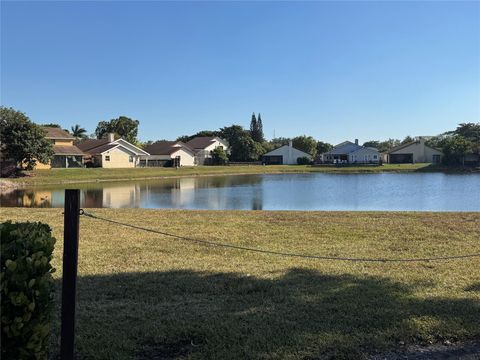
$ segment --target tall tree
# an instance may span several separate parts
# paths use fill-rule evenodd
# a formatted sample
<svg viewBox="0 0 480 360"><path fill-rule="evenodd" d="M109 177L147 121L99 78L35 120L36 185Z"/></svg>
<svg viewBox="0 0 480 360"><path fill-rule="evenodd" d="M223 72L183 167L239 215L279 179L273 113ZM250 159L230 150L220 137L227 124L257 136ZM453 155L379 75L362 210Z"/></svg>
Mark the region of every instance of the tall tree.
<svg viewBox="0 0 480 360"><path fill-rule="evenodd" d="M460 164L464 165L465 161L465 155L473 151L473 143L470 141L459 135L455 135L449 137L444 140L442 148L444 155L444 162L448 164Z"/></svg>
<svg viewBox="0 0 480 360"><path fill-rule="evenodd" d="M259 113L259 120L256 119L255 113L253 113L252 116L250 124L250 134L252 139L257 142L262 143L264 140L263 130L263 126L261 122L261 118Z"/></svg>
<svg viewBox="0 0 480 360"><path fill-rule="evenodd" d="M228 127L221 128L218 136L228 141L230 148L230 161L248 161L257 160L264 152L263 146L253 140L249 132L239 125L232 125Z"/></svg>
<svg viewBox="0 0 480 360"><path fill-rule="evenodd" d="M83 139L87 138L87 133L86 129L82 128L80 125L76 124L76 125L71 127L71 134L77 139Z"/></svg>
<svg viewBox="0 0 480 360"><path fill-rule="evenodd" d="M120 118L112 119L109 121L101 121L99 122L95 131L97 138L100 139L104 137L109 133L114 133L129 142L133 143L137 143L137 138L139 121L123 116L118 117Z"/></svg>
<svg viewBox="0 0 480 360"><path fill-rule="evenodd" d="M37 161L44 163L48 163L54 155L52 143L45 138L45 130L40 126L35 124L23 113L10 108L0 107L0 147L3 154L6 159L11 159L18 164L24 162L26 165L27 169L33 169Z"/></svg>

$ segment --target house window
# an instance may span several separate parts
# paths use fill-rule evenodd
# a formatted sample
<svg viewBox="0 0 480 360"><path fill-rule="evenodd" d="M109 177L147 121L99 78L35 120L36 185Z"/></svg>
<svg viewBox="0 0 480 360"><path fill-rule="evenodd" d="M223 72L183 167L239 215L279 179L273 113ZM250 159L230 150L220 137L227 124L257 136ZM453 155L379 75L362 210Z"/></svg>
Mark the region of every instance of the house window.
<svg viewBox="0 0 480 360"><path fill-rule="evenodd" d="M132 163L133 163L133 156L129 156L129 162Z"/></svg>
<svg viewBox="0 0 480 360"><path fill-rule="evenodd" d="M110 161L110 156L108 155L105 156L105 161Z"/></svg>
<svg viewBox="0 0 480 360"><path fill-rule="evenodd" d="M377 160L375 159L377 159L377 155L373 155L373 159Z"/></svg>

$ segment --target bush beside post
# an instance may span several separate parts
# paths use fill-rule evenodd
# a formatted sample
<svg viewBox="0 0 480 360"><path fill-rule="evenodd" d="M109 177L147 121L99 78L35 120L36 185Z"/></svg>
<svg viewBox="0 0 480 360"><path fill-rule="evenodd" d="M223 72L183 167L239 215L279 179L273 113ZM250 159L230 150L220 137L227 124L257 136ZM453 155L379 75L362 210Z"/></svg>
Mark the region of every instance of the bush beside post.
<svg viewBox="0 0 480 360"><path fill-rule="evenodd" d="M1 325L2 359L47 359L47 348L50 331L51 312L53 305L53 281L51 273L55 271L50 264L54 247L55 240L51 235L51 230L49 226L38 222L14 223L10 221L0 224L1 256L1 306L2 310Z"/></svg>

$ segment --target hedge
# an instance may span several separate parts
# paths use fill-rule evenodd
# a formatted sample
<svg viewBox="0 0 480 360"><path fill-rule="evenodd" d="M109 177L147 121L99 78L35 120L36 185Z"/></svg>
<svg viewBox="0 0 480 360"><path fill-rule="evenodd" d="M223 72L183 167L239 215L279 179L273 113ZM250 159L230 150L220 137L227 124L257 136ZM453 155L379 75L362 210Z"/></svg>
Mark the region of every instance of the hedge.
<svg viewBox="0 0 480 360"><path fill-rule="evenodd" d="M2 316L1 317L1 339L2 347L1 351L2 359L47 359L47 346L49 341L51 312L53 305L53 281L51 273L55 271L50 264L55 242L49 226L38 222L14 223L9 221L0 224L1 256L1 273L0 283Z"/></svg>

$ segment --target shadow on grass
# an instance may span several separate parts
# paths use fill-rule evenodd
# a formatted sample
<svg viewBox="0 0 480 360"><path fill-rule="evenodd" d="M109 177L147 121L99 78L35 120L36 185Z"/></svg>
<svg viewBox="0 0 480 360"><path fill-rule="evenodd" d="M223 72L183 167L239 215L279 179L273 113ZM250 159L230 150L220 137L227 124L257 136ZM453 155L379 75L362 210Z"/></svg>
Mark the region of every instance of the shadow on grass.
<svg viewBox="0 0 480 360"><path fill-rule="evenodd" d="M327 276L315 271L302 269L292 269L280 278L263 279L227 273L205 273L190 271L139 273L81 277L78 282L77 349L81 359L180 359L184 358L249 359L322 359L327 358L343 359L362 358L370 354L395 348L401 340L408 344L480 336L480 302L469 299L419 299L412 295L415 286L426 286L422 284L408 286L377 277Z"/></svg>

